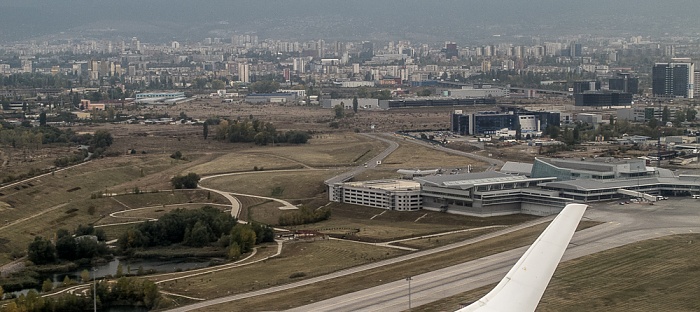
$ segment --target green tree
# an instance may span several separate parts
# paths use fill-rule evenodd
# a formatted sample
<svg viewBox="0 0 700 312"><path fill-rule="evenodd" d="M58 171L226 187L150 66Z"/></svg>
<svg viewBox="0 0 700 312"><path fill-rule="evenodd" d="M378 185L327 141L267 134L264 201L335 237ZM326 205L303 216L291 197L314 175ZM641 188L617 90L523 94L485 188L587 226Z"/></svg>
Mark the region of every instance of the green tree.
<svg viewBox="0 0 700 312"><path fill-rule="evenodd" d="M209 226L200 220L195 223L191 230L186 232L183 243L185 245L193 247L202 247L208 244L216 238Z"/></svg>
<svg viewBox="0 0 700 312"><path fill-rule="evenodd" d="M686 121L686 110L682 110L680 109L676 111L674 118L674 123L677 125L681 125L679 124Z"/></svg>
<svg viewBox="0 0 700 312"><path fill-rule="evenodd" d="M47 119L46 114L46 112L41 112L40 115L39 119L40 125L41 126L43 127L46 126Z"/></svg>
<svg viewBox="0 0 700 312"><path fill-rule="evenodd" d="M241 253L245 253L250 252L255 244L256 240L256 236L255 232L250 225L242 224L238 224L231 230L231 244L236 243L240 246Z"/></svg>
<svg viewBox="0 0 700 312"><path fill-rule="evenodd" d="M232 260L237 260L240 258L241 254L241 249L237 242L232 242L229 247L228 256L229 259Z"/></svg>
<svg viewBox="0 0 700 312"><path fill-rule="evenodd" d="M340 119L344 118L344 103L341 102L341 104L339 104L334 107L335 119Z"/></svg>
<svg viewBox="0 0 700 312"><path fill-rule="evenodd" d="M271 80L262 80L264 81L259 81L255 82L249 86L249 90L253 93L269 93L276 92L279 88L280 87L279 83Z"/></svg>
<svg viewBox="0 0 700 312"><path fill-rule="evenodd" d="M656 118L652 117L649 121L648 124L649 128L654 129L656 129L658 126L658 120Z"/></svg>
<svg viewBox="0 0 700 312"><path fill-rule="evenodd" d="M353 100L352 105L354 113L357 113L359 104L358 103L358 99L356 95L354 98L353 96Z"/></svg>
<svg viewBox="0 0 700 312"><path fill-rule="evenodd" d="M205 140L208 138L209 130L208 124L206 121L203 125L203 136Z"/></svg>
<svg viewBox="0 0 700 312"><path fill-rule="evenodd" d="M686 113L686 120L691 122L695 120L696 118L697 112L695 109L691 108L687 108Z"/></svg>
<svg viewBox="0 0 700 312"><path fill-rule="evenodd" d="M80 274L81 281L84 283L90 281L90 274L88 270L86 269L84 269Z"/></svg>
<svg viewBox="0 0 700 312"><path fill-rule="evenodd" d="M75 260L77 256L77 250L78 250L76 241L74 237L70 235L60 236L56 241L56 251L58 258L62 259L71 260Z"/></svg>
<svg viewBox="0 0 700 312"><path fill-rule="evenodd" d="M142 280L141 289L143 289L143 299L144 305L148 308L153 308L157 303L160 296L157 286L155 283L149 280Z"/></svg>
<svg viewBox="0 0 700 312"><path fill-rule="evenodd" d="M42 292L46 293L47 292L51 292L49 291L53 290L53 282L49 279L48 278L43 282L42 287Z"/></svg>
<svg viewBox="0 0 700 312"><path fill-rule="evenodd" d="M665 123L669 121L670 121L670 111L668 107L669 106L664 106L662 113L662 117L661 120L664 124Z"/></svg>
<svg viewBox="0 0 700 312"><path fill-rule="evenodd" d="M91 142L91 146L95 147L96 148L105 148L109 146L113 143L113 138L111 134L106 130L100 129L102 130L97 130L93 136Z"/></svg>
<svg viewBox="0 0 700 312"><path fill-rule="evenodd" d="M56 251L54 245L50 241L43 238L37 235L32 243L29 244L28 249L28 258L34 263L39 265L44 264L53 263L56 259Z"/></svg>
<svg viewBox="0 0 700 312"><path fill-rule="evenodd" d="M178 175L172 178L171 181L173 188L178 189L193 189L197 188L198 183L201 177L195 173L188 173L186 176Z"/></svg>
<svg viewBox="0 0 700 312"><path fill-rule="evenodd" d="M61 286L62 287L67 287L72 285L75 284L75 280L74 282L68 275L66 275L63 280Z"/></svg>
<svg viewBox="0 0 700 312"><path fill-rule="evenodd" d="M428 88L424 88L418 91L417 90L417 95L420 96L428 96L432 95L432 90Z"/></svg>
<svg viewBox="0 0 700 312"><path fill-rule="evenodd" d="M178 160L182 159L183 156L181 152L179 151L177 151L170 155L170 159L171 158Z"/></svg>
<svg viewBox="0 0 700 312"><path fill-rule="evenodd" d="M211 82L212 86L212 89L219 90L223 89L225 88L225 84L222 80L216 79Z"/></svg>
<svg viewBox="0 0 700 312"><path fill-rule="evenodd" d="M123 276L123 265L120 263L119 262L116 273L116 277L118 278Z"/></svg>

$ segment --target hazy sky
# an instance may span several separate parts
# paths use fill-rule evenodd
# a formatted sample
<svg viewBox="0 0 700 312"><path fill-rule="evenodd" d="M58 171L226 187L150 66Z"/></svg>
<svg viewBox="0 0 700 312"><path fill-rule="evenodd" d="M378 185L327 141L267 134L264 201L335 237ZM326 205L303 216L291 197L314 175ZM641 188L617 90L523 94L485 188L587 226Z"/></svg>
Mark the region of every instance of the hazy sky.
<svg viewBox="0 0 700 312"><path fill-rule="evenodd" d="M199 40L204 37L236 32L255 32L263 37L320 38L330 37L354 39L363 37L420 36L439 38L440 42L455 37L467 38L521 32L525 35L540 34L545 35L562 33L577 34L609 32L630 33L637 31L639 35L665 33L677 34L690 30L698 33L700 25L696 16L700 9L700 0L593 0L577 1L555 0L493 0L489 1L455 0L406 0L402 1L386 0L188 0L0 0L0 40L20 40L67 31L84 32L93 29L114 29L118 35L189 40Z"/></svg>

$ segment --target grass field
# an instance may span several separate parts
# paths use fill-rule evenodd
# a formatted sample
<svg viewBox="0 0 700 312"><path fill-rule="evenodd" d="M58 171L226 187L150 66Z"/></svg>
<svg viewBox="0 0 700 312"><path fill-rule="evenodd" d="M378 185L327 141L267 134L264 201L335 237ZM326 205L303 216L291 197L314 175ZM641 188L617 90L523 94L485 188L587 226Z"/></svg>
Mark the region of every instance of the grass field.
<svg viewBox="0 0 700 312"><path fill-rule="evenodd" d="M262 152L233 152L222 155L209 162L198 165L188 169L189 172L194 172L200 175L210 175L220 173L252 171L256 168L263 168L268 170L281 169L296 169L303 168L302 165L294 161L264 153ZM279 147L283 149L288 147Z"/></svg>
<svg viewBox="0 0 700 312"><path fill-rule="evenodd" d="M632 244L561 263L554 275L536 311L544 312L553 311L639 311L643 312L662 311L700 311L700 303L696 296L700 291L700 267L696 256L700 251L700 234L688 234L671 236ZM475 301L495 286L491 285L479 289L445 299L410 310L414 311L455 311L462 303Z"/></svg>
<svg viewBox="0 0 700 312"><path fill-rule="evenodd" d="M402 246L417 249L425 249L438 247L465 240L474 238L483 235L497 231L502 228L487 228L481 229L477 228L472 231L468 231L451 234L442 235L437 237L423 238L414 239L410 240L391 244L393 245Z"/></svg>
<svg viewBox="0 0 700 312"><path fill-rule="evenodd" d="M488 226L493 225L510 225L534 219L537 217L522 215L516 215L488 218L479 218L428 211L401 212L341 203L332 203L327 207L331 207L331 219L313 224L290 227L290 229L307 229L316 230L329 234L347 234L346 238L355 240L371 242L381 242L455 230Z"/></svg>
<svg viewBox="0 0 700 312"><path fill-rule="evenodd" d="M386 148L384 144L367 137L350 133L335 133L331 134L322 134L314 135L308 144L296 146L286 146L270 148L264 148L264 150L253 149L247 152L263 152L271 155L275 155L289 159L314 167L334 167L351 166L360 164L371 158Z"/></svg>
<svg viewBox="0 0 700 312"><path fill-rule="evenodd" d="M480 258L492 254L531 244L548 223L544 223L470 245L423 257L334 279L296 288L282 292L237 301L208 307L204 310L196 310L199 311L259 311L280 310L300 306L305 304L330 298L343 294L379 285L396 280Z"/></svg>
<svg viewBox="0 0 700 312"><path fill-rule="evenodd" d="M274 201L268 200L259 203L255 205L248 208L250 212L250 217L253 221L270 225L278 225L279 217L286 212L279 209L281 204Z"/></svg>
<svg viewBox="0 0 700 312"><path fill-rule="evenodd" d="M447 168L465 168L470 164L473 171L481 171L489 165L485 163L477 160L462 156L455 155L440 151L437 151L427 147L413 143L412 140L406 139L402 137L396 137L394 138L401 146L385 159L380 167L384 168L407 169L424 169Z"/></svg>
<svg viewBox="0 0 700 312"><path fill-rule="evenodd" d="M110 213L126 209L123 203L130 207L160 203L182 203L211 197L209 201L224 202L217 194L210 195L195 192L188 195L183 192L148 193L136 195L117 196L119 202L111 198L90 199L92 194L132 191L134 187L124 187L128 184L138 185L151 177L176 168L181 165L188 166L189 162L171 162L168 157L153 156L102 158L76 167L22 183L16 186L0 188L0 205L5 222L0 228L0 263L5 263L11 260L10 253L24 252L28 243L36 236L52 237L57 228L72 230L79 224L104 224Z"/></svg>
<svg viewBox="0 0 700 312"><path fill-rule="evenodd" d="M325 192L326 188L323 181L343 171L338 170L300 170L302 171L282 172L269 172L261 171L250 173L219 177L206 180L201 183L204 186L224 191L238 193L286 199L300 199L313 198Z"/></svg>
<svg viewBox="0 0 700 312"><path fill-rule="evenodd" d="M248 266L223 271L196 277L160 284L161 289L170 292L200 298L214 298L229 294L254 290L291 282L296 279L289 277L293 274L304 274L307 278L336 271L341 269L371 262L395 256L405 252L392 249L362 245L354 243L332 240L301 242L285 244L282 256Z"/></svg>
<svg viewBox="0 0 700 312"><path fill-rule="evenodd" d="M122 217L134 219L140 219L144 220L153 219L157 219L166 214L179 209L185 209L192 210L199 209L207 205L203 203L188 203L186 204L170 204L158 206L153 206L126 211L122 213L117 214L117 217ZM213 207L223 210L228 209L230 210L230 206L226 206L214 205Z"/></svg>

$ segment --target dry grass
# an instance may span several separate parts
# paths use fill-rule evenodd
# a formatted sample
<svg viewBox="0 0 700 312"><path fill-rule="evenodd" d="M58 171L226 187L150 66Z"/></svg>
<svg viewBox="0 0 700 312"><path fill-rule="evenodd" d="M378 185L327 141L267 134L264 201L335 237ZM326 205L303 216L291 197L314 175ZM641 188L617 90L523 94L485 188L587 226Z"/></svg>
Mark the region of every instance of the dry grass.
<svg viewBox="0 0 700 312"><path fill-rule="evenodd" d="M79 224L100 224L116 222L123 222L123 220L109 220L109 213L126 209L124 205L110 198L89 199L93 193L133 191L133 186L142 184L153 179L163 180L159 176L181 166L188 166L191 162L173 162L162 156L149 155L136 157L128 156L98 159L77 167L26 182L14 187L7 187L0 190L0 199L5 225L0 228L0 263L10 261L9 253L25 250L28 242L35 236L51 237L57 228L74 229ZM174 195L167 193L161 193L119 196L117 198L131 208L160 203L184 203L205 198L207 194L195 192L188 195L178 192ZM225 202L216 195L211 195L211 201ZM88 212L94 210L93 215Z"/></svg>
<svg viewBox="0 0 700 312"><path fill-rule="evenodd" d="M700 238L698 234L672 236L636 243L587 256L560 264L536 311L650 311L700 311L700 301L695 299L700 291L700 287L697 282L700 278L700 267L697 262L697 255L700 251L700 244L696 244ZM424 306L413 309L411 311L454 311L463 303L474 302L495 286L491 285L476 290L440 300Z"/></svg>
<svg viewBox="0 0 700 312"><path fill-rule="evenodd" d="M266 153L270 155L274 155L298 162L313 167L337 167L357 165L366 161L386 148L384 144L364 136L348 133L335 133L331 134L315 134L308 144L296 146L285 146L270 148L260 148L252 149L246 152L261 153Z"/></svg>
<svg viewBox="0 0 700 312"><path fill-rule="evenodd" d="M295 280L289 277L294 273L304 273L308 277L316 276L336 271L341 269L395 256L404 253L400 251L386 248L368 246L340 241L324 240L320 241L291 243L285 245L282 256L248 266L218 272L198 277L189 278L175 282L167 282L160 285L163 290L194 297L211 299L229 294L237 293L270 287L291 282ZM236 281L231 282L232 278Z"/></svg>
<svg viewBox="0 0 700 312"><path fill-rule="evenodd" d="M313 198L325 192L326 188L323 181L342 172L338 170L299 170L301 171L281 172L270 172L260 171L237 175L227 176L214 178L203 181L202 185L208 187L224 191L238 193L270 197L272 196L284 199L302 199ZM274 193L272 192L278 188L278 192Z"/></svg>
<svg viewBox="0 0 700 312"><path fill-rule="evenodd" d="M447 168L465 168L471 164L473 171L481 171L489 165L485 163L477 160L440 151L437 151L424 146L413 143L410 139L395 137L394 139L400 143L400 147L383 161L381 167L387 168L406 169L424 169Z"/></svg>
<svg viewBox="0 0 700 312"><path fill-rule="evenodd" d="M187 170L203 175L209 175L221 173L249 171L252 171L256 168L263 168L268 170L281 169L296 169L304 167L293 161L278 157L269 154L248 152L232 152L220 156L209 162L192 167Z"/></svg>
<svg viewBox="0 0 700 312"><path fill-rule="evenodd" d="M256 205L249 207L250 216L249 220L270 225L277 225L278 223L279 217L285 213L285 211L279 209L281 205L280 203L273 201L269 200L260 203Z"/></svg>
<svg viewBox="0 0 700 312"><path fill-rule="evenodd" d="M199 209L207 205L204 203L190 203L186 204L167 205L157 206L151 206L145 209L132 210L126 211L117 215L118 217L122 217L129 218L135 221L137 219L146 220L153 219L157 219L170 212L180 209L194 210ZM218 205L213 207L223 210L227 208L230 210L230 206L226 207L218 206Z"/></svg>
<svg viewBox="0 0 700 312"><path fill-rule="evenodd" d="M207 307L205 311L263 311L287 309L322 300L359 290L380 285L389 282L415 275L480 258L489 255L530 244L548 224L542 224L481 242L436 254L402 262L396 264L362 272L285 291Z"/></svg>
<svg viewBox="0 0 700 312"><path fill-rule="evenodd" d="M519 223L537 218L532 216L517 215L489 218L480 218L434 212L426 211L404 212L392 211L349 204L331 203L331 219L313 224L291 227L293 229L306 229L317 230L328 234L343 235L348 239L372 242L382 242L444 232L448 231L496 225L509 225Z"/></svg>
<svg viewBox="0 0 700 312"><path fill-rule="evenodd" d="M420 238L402 242L392 244L394 245L408 247L418 249L426 249L438 247L462 241L470 239L500 230L500 228L486 228L482 229L477 229L470 231L444 235L438 237L424 238Z"/></svg>

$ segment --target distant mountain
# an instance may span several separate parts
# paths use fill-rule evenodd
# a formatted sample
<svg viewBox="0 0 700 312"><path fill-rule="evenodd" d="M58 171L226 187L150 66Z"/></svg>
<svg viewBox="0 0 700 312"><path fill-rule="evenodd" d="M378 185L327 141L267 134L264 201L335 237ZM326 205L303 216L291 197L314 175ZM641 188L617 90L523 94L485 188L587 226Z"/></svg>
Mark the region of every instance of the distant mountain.
<svg viewBox="0 0 700 312"><path fill-rule="evenodd" d="M327 39L431 39L435 41L456 40L461 41L485 39L495 35L534 35L549 36L570 34L633 35L669 34L680 35L700 32L700 21L694 16L700 9L700 0L615 0L562 1L558 0L500 0L484 1L462 0L402 0L208 0L189 1L175 0L52 0L5 0L0 3L0 41L24 40L65 32L78 33L93 36L137 36L146 40L194 40L237 33L254 32L262 38Z"/></svg>

